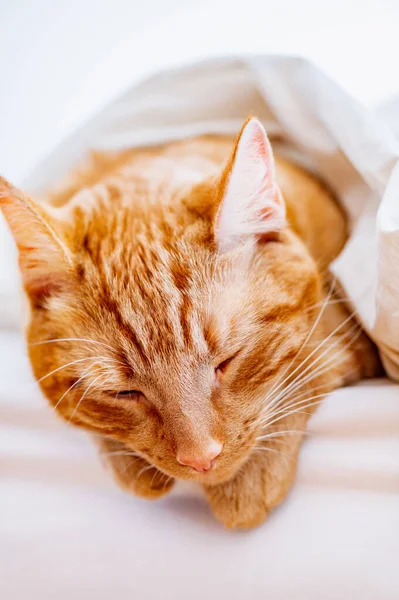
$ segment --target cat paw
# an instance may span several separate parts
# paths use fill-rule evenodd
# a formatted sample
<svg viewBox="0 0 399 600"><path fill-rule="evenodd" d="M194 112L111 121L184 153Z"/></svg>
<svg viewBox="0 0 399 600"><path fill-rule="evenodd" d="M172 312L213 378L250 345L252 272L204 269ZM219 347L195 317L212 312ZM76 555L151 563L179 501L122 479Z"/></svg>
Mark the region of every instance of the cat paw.
<svg viewBox="0 0 399 600"><path fill-rule="evenodd" d="M225 485L206 488L205 492L212 511L217 520L223 524L228 529L248 529L256 527L262 524L268 516L269 509L261 494L257 493L251 495L249 489L244 489L231 485L227 487Z"/></svg>
<svg viewBox="0 0 399 600"><path fill-rule="evenodd" d="M296 468L296 450L291 456L267 455L267 453L254 453L250 459L233 479L219 485L205 487L205 493L214 516L228 529L249 529L261 525L266 519L271 511L284 500L293 482Z"/></svg>
<svg viewBox="0 0 399 600"><path fill-rule="evenodd" d="M169 492L172 488L174 484L174 478L168 476L163 473L144 459L136 455L132 457L132 451L121 443L115 440L105 438L97 442L100 448L100 454L105 464L110 470L115 480L119 487L140 497L154 500L161 497Z"/></svg>
<svg viewBox="0 0 399 600"><path fill-rule="evenodd" d="M150 466L145 464L141 470L137 471L136 475L129 483L130 490L137 496L142 498L155 500L169 493L175 482L173 478L168 476L161 472L156 467L148 468Z"/></svg>

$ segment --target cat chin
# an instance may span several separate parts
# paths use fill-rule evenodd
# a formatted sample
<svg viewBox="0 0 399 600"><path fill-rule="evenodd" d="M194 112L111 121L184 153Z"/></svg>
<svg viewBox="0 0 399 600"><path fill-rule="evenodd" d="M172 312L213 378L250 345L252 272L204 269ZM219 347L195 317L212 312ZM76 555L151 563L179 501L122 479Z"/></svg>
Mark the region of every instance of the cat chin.
<svg viewBox="0 0 399 600"><path fill-rule="evenodd" d="M220 473L214 472L198 473L194 473L196 472L184 474L174 475L175 479L182 481L190 482L207 486L212 486L224 483L233 478L236 472L237 471L227 472Z"/></svg>
<svg viewBox="0 0 399 600"><path fill-rule="evenodd" d="M197 483L208 486L216 485L227 482L234 477L242 467L245 461L239 461L238 464L228 469L222 469L218 470L217 468L213 470L205 472L197 472L188 469L176 472L172 469L167 469L159 467L155 465L157 469L166 475L177 480Z"/></svg>
<svg viewBox="0 0 399 600"><path fill-rule="evenodd" d="M204 485L208 486L212 486L224 483L234 477L235 472L231 473L226 473L218 474L217 472L213 473L209 472L208 473L198 474L198 482Z"/></svg>
<svg viewBox="0 0 399 600"><path fill-rule="evenodd" d="M207 486L212 486L224 483L234 478L247 461L250 455L249 453L248 455L239 460L229 468L214 469L203 473L189 472L175 476L176 478L195 482Z"/></svg>

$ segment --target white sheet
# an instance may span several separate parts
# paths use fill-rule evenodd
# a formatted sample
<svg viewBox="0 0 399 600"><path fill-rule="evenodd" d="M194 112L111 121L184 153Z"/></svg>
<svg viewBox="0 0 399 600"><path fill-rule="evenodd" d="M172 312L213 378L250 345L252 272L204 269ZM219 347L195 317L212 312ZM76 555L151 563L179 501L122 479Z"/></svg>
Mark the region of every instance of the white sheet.
<svg viewBox="0 0 399 600"><path fill-rule="evenodd" d="M69 428L55 417L40 396L30 375L21 337L14 333L1 333L0 340L0 587L3 600L110 600L205 600L264 600L269 597L275 600L393 600L399 597L398 559L399 555L399 404L398 387L385 381L377 381L337 391L321 407L311 424L311 435L302 449L296 485L283 506L274 512L264 526L250 533L225 532L213 519L204 501L196 491L183 487L164 499L151 504L120 492L102 470L94 449L85 434Z"/></svg>

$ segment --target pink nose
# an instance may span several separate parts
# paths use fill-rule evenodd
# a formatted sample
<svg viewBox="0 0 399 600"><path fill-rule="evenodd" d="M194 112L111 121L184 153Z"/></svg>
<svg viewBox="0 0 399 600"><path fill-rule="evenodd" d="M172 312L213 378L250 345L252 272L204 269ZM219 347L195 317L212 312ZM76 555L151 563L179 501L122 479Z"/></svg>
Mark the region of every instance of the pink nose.
<svg viewBox="0 0 399 600"><path fill-rule="evenodd" d="M208 471L213 467L214 461L220 454L222 450L222 444L215 440L211 440L207 448L195 454L179 453L176 458L181 465L192 467L199 472L204 472Z"/></svg>

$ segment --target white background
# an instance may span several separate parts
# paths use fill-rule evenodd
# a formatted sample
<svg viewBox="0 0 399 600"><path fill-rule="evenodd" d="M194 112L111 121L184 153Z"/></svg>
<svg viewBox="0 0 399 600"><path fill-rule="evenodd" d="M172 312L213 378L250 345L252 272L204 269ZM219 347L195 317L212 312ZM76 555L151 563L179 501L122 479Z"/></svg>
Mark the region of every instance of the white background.
<svg viewBox="0 0 399 600"><path fill-rule="evenodd" d="M54 145L94 109L129 83L133 75L146 73L154 67L181 62L215 52L271 52L301 54L312 58L367 104L376 104L399 92L398 58L399 54L399 0L249 0L241 1L143 0L0 0L0 173L18 183L37 160L47 154ZM239 30L229 31L228 22L238 14L236 21L242 24Z"/></svg>

